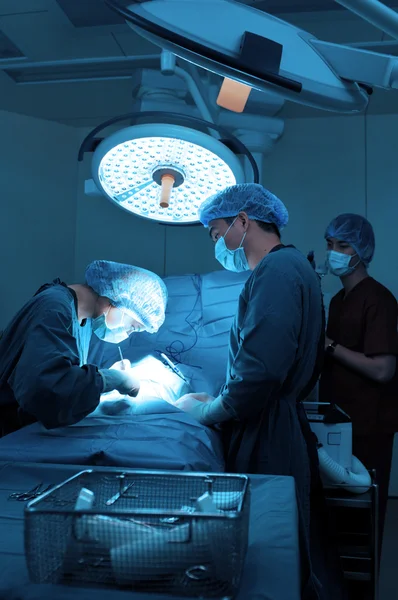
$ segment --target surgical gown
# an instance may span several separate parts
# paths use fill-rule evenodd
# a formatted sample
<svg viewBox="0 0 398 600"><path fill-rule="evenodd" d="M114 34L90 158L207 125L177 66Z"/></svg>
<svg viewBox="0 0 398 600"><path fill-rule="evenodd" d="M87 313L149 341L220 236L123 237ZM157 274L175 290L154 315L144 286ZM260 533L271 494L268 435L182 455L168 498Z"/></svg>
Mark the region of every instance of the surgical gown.
<svg viewBox="0 0 398 600"><path fill-rule="evenodd" d="M36 420L40 422L47 428L52 428L74 424L93 411L98 405L103 385L101 376L95 366L85 364L91 333L91 325L89 320L80 327L77 317L77 299L75 293L58 279L52 283L44 286L19 311L5 330L0 340L0 431L3 435L23 425Z"/></svg>
<svg viewBox="0 0 398 600"><path fill-rule="evenodd" d="M310 492L315 489L322 496L315 442L299 398L313 376L323 332L323 307L319 279L307 259L295 247L277 246L260 262L247 281L239 299L238 312L231 330L229 358L226 383L217 399L203 407L202 423L208 425L219 424L223 436L227 471L263 474L290 475L295 479L302 536L302 557L311 555L315 565L311 576L309 563L303 571L303 598L325 598L339 600L344 596L340 593L341 577L336 556L332 557L330 570L326 564L329 558L322 555L322 549L329 543L325 531L324 540L320 539L319 531L314 532L316 552L310 539L314 513ZM320 591L316 577L322 586Z"/></svg>

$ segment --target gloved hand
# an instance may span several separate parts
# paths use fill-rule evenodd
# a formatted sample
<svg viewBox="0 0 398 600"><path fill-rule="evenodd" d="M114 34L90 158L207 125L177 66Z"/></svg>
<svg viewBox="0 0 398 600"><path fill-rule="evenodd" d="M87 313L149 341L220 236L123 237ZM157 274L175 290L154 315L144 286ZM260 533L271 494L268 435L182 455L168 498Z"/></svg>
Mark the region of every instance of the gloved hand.
<svg viewBox="0 0 398 600"><path fill-rule="evenodd" d="M110 369L99 370L104 382L103 394L115 390L117 390L120 394L135 397L138 395L140 388L139 380L132 374L131 369L123 370L118 370L114 368Z"/></svg>
<svg viewBox="0 0 398 600"><path fill-rule="evenodd" d="M110 368L115 370L124 371L130 369L131 369L131 364L129 360L128 359L124 359L122 360L117 362L113 364Z"/></svg>
<svg viewBox="0 0 398 600"><path fill-rule="evenodd" d="M175 406L181 410L189 414L200 423L204 425L209 426L231 419L232 415L226 409L223 405L220 397L215 398L205 393L191 393L183 396L175 402Z"/></svg>
<svg viewBox="0 0 398 600"><path fill-rule="evenodd" d="M205 393L190 393L184 395L175 402L175 406L181 410L190 413L192 410L197 409L200 404L205 404L214 400L214 397L209 395Z"/></svg>

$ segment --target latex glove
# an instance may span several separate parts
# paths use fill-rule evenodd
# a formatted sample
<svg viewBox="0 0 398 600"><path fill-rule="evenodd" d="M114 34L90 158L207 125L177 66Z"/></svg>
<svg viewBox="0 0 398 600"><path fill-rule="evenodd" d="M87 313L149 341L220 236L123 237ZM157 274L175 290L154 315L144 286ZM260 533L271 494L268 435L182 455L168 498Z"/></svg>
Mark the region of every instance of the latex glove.
<svg viewBox="0 0 398 600"><path fill-rule="evenodd" d="M103 394L115 390L117 390L120 394L135 397L138 395L140 388L139 380L134 376L131 369L125 370L109 369L99 370L104 382Z"/></svg>
<svg viewBox="0 0 398 600"><path fill-rule="evenodd" d="M220 398L216 398L204 393L193 393L191 394L186 394L176 401L175 406L187 413L200 423L207 426L211 426L231 419L233 417L229 411L224 407Z"/></svg>
<svg viewBox="0 0 398 600"><path fill-rule="evenodd" d="M113 364L110 368L114 370L124 371L130 369L131 369L131 364L129 360L128 359L124 359Z"/></svg>
<svg viewBox="0 0 398 600"><path fill-rule="evenodd" d="M208 394L204 393L190 393L183 396L175 402L175 406L180 409L186 412L190 413L200 405L208 403L213 401L214 397Z"/></svg>
<svg viewBox="0 0 398 600"><path fill-rule="evenodd" d="M188 398L184 396L175 403L175 406L184 412L188 414L200 423L202 423L203 417L203 411L206 406L206 403L196 400L193 398Z"/></svg>

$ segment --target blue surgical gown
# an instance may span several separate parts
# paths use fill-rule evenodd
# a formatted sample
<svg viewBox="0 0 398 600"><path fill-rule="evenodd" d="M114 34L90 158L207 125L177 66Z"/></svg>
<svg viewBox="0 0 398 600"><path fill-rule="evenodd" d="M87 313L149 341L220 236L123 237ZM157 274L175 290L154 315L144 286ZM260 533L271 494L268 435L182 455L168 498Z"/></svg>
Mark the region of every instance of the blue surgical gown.
<svg viewBox="0 0 398 600"><path fill-rule="evenodd" d="M96 366L84 364L87 355L89 341L91 334L91 325L89 321L81 328L77 320L77 301L75 293L58 279L52 283L44 286L22 307L5 330L0 340L0 407L1 429L6 433L25 423L37 420L47 428L70 425L79 421L94 410L98 405L103 385L101 376ZM7 415L17 414L18 407L18 418L12 417L14 423L7 423Z"/></svg>
<svg viewBox="0 0 398 600"><path fill-rule="evenodd" d="M317 361L320 340L323 334L323 314L322 297L319 279L308 260L294 247L278 246L262 260L248 279L240 296L237 314L231 332L226 382L217 398L211 403L200 407L199 420L206 425L219 424L223 436L227 471L236 472L293 476L296 484L302 547L302 561L307 555L307 563L303 573L303 598L317 598L339 600L344 597L341 573L337 564L337 554L328 556L327 532L321 530L324 518L323 499L315 441L299 399L312 377Z"/></svg>
<svg viewBox="0 0 398 600"><path fill-rule="evenodd" d="M309 471L307 452L297 414L297 400L311 378L316 364L319 340L322 333L322 299L319 279L306 258L293 247L278 247L261 261L248 279L240 296L237 314L230 333L229 357L226 381L218 397L205 411L205 424L210 425L224 420L223 430L228 432L226 450L229 471L239 472L284 474L297 476L296 480L300 492L308 489ZM308 502L302 503L307 509Z"/></svg>

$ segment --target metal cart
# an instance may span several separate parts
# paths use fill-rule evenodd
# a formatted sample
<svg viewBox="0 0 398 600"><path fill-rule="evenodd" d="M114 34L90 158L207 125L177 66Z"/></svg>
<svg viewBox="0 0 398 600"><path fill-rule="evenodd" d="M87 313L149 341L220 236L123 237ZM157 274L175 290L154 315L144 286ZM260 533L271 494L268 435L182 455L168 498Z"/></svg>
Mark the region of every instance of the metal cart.
<svg viewBox="0 0 398 600"><path fill-rule="evenodd" d="M369 491L360 495L353 495L339 488L325 489L327 503L341 558L345 576L353 598L372 598L372 600L378 600L378 585L379 567L378 544L378 486L376 482L375 472L371 470L372 485Z"/></svg>

